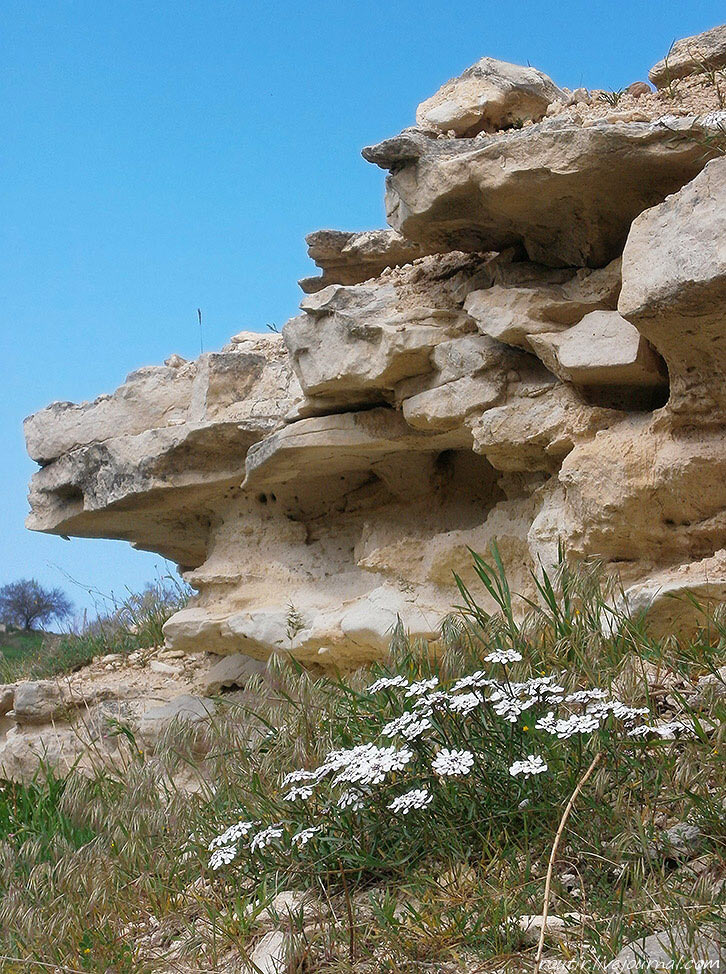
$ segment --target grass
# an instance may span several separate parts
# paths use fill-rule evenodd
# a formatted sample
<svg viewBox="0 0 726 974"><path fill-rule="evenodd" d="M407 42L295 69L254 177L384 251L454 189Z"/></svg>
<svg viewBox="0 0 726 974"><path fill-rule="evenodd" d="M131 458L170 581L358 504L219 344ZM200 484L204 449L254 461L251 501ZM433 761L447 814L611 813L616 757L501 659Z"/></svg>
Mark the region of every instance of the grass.
<svg viewBox="0 0 726 974"><path fill-rule="evenodd" d="M122 600L107 598L97 618L82 627L80 631L60 635L37 632L26 633L14 631L0 638L0 683L12 683L22 679L47 679L73 672L88 664L96 657L114 653L127 655L134 651L163 643L162 628L167 619L187 602L189 592L170 576L149 585L140 593L130 593Z"/></svg>
<svg viewBox="0 0 726 974"><path fill-rule="evenodd" d="M693 707L686 701L695 682L726 663L726 613L703 611L703 626L693 640L653 639L642 622L613 607L618 588L594 565L571 569L563 558L556 576L542 579L539 603L526 606L510 591L495 552L491 560L475 559L481 585L498 599L501 611L489 616L479 608L477 591L461 588L463 609L445 623L439 645L412 644L400 630L394 634L390 656L380 667L338 680L316 677L288 661L273 660L268 681L249 688L246 702L233 702L194 734L172 727L154 753L141 754L130 738L125 769L90 779L72 774L63 782L37 779L27 794L15 788L12 825L0 815L0 954L82 970L127 972L224 970L231 953L245 957L265 928L260 909L280 889L307 890L318 898L328 919L292 921L306 972L363 972L489 970L512 959L521 971L534 967L535 948L516 923L519 916L541 913L547 866L563 809L595 752L604 755L565 823L553 874L550 913L579 913L576 936L562 943L548 940L546 953L572 961L571 970L599 971L631 939L671 925L691 931L723 919L726 896L726 771L722 756L726 712L717 679L711 700ZM477 751L481 763L467 780L443 782L429 807L397 818L384 808L391 796L410 784L407 774L424 775L426 741L410 745L417 752L408 770L373 788L368 807L354 813L334 811L325 786L315 804L282 802L284 774L319 765L329 751L377 740L384 724L410 706L411 700L394 690L372 695L366 689L375 675L402 676L409 682L436 676L444 686L479 669L493 669L484 659L494 647L516 649L524 658L507 666L508 681L554 672L568 690L604 686L629 704L650 707L655 720L683 719L692 733L672 740L631 739L614 725L561 743L533 729L529 710L513 725L434 717L435 731ZM289 831L319 820L329 833L301 848L277 841L255 855L245 847L229 866L211 871L207 844L216 834L241 818L284 823ZM672 856L659 843L664 829L681 820L700 825L702 844L692 857ZM530 750L545 754L552 774L524 781L507 775L508 761ZM195 791L180 787L193 774Z"/></svg>
<svg viewBox="0 0 726 974"><path fill-rule="evenodd" d="M12 630L12 629L0 634L0 665L21 668L30 660L38 656L43 650L43 644L46 639L54 641L55 637L51 634L35 631Z"/></svg>

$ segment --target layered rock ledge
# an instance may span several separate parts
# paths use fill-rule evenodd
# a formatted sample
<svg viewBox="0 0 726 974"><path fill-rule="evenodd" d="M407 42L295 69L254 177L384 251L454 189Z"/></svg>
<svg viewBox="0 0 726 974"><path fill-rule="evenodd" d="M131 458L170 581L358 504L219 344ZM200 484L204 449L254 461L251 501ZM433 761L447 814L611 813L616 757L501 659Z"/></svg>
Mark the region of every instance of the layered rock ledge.
<svg viewBox="0 0 726 974"><path fill-rule="evenodd" d="M58 534L122 539L175 560L198 594L165 628L173 649L265 657L283 651L322 667L350 667L383 653L398 622L414 635L432 639L455 598L452 571L468 576L470 548L483 551L496 539L515 590L532 595L532 572L554 563L561 542L575 558L598 557L619 574L633 606L650 611L654 624L693 625L686 602L674 613L672 595L695 590L701 599L722 598L726 587L726 359L726 119L714 90L678 54L683 88L668 101L642 81L628 89L643 108L605 114L596 92L566 92L539 72L485 59L421 105L417 125L364 151L365 158L388 171L386 201L390 229L355 233L322 230L307 239L322 276L304 280L301 312L278 335L238 334L222 351L134 372L114 394L86 404L56 403L26 420L27 449L40 466L31 483L29 527ZM698 47L717 59L722 28Z"/></svg>

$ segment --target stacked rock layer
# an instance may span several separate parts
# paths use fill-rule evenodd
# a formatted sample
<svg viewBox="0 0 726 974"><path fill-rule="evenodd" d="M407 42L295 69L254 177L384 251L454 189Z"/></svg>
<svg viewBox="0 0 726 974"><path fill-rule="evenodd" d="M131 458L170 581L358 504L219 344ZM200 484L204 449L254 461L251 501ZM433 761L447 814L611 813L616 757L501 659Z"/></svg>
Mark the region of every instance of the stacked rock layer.
<svg viewBox="0 0 726 974"><path fill-rule="evenodd" d="M165 626L168 642L177 649L266 656L282 650L323 666L352 666L382 654L398 618L413 635L433 638L455 599L452 571L468 577L471 549L483 552L496 540L515 590L532 595L532 573L555 562L560 543L575 558L597 556L618 571L633 607L648 609L656 627L691 625L690 602L665 597L689 590L711 599L726 597L726 119L708 82L726 63L726 29L717 28L691 45L708 51L710 74L694 78L685 41L678 64L681 99L673 78L654 68L657 91L636 83L619 110L602 110L616 98L560 89L542 73L485 58L420 106L416 126L363 152L365 159L387 170L386 205L390 229L358 233L319 231L308 240L323 277L305 279L302 312L277 335L239 334L221 351L134 372L114 394L85 404L56 403L26 420L27 449L40 466L31 483L29 527L65 535L118 538L173 559L199 594Z"/></svg>

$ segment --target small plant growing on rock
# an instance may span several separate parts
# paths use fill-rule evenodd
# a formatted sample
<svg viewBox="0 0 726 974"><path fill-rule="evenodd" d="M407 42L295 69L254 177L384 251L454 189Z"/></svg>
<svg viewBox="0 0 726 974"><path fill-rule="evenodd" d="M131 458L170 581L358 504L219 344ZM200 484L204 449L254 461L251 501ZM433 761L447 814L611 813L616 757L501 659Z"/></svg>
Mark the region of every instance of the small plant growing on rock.
<svg viewBox="0 0 726 974"><path fill-rule="evenodd" d="M614 108L617 107L624 93L623 88L618 90L601 92L599 96L600 100L605 103Z"/></svg>

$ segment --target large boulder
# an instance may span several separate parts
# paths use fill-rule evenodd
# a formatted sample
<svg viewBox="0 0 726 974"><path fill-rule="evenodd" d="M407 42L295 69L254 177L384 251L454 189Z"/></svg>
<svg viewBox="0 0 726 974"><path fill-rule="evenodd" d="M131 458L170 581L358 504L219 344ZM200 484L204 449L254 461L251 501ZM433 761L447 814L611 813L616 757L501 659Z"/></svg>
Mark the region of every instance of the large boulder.
<svg viewBox="0 0 726 974"><path fill-rule="evenodd" d="M552 101L566 101L566 95L543 73L535 69L484 57L457 77L448 81L431 97L419 105L416 114L416 121L419 126L470 138L481 132L490 132L542 119Z"/></svg>
<svg viewBox="0 0 726 974"><path fill-rule="evenodd" d="M364 159L390 171L386 185L387 222L398 231L427 247L480 251L502 250L513 245L523 245L531 259L550 266L602 266L619 256L634 218L689 182L703 167L710 154L704 143L709 130L694 118L673 119L668 125L643 122L598 122L586 128L567 118L555 117L525 129L472 139L440 140L414 129L363 150Z"/></svg>
<svg viewBox="0 0 726 974"><path fill-rule="evenodd" d="M672 82L689 75L711 70L721 70L726 68L726 23L698 35L677 40L672 46L666 57L653 66L649 72L649 78L658 89L668 87Z"/></svg>
<svg viewBox="0 0 726 974"><path fill-rule="evenodd" d="M561 332L530 335L530 342L535 352L547 368L563 380L577 385L592 386L632 386L641 388L660 387L667 389L668 381L667 373L660 359L636 328L615 311L593 311L584 316L580 322Z"/></svg>
<svg viewBox="0 0 726 974"><path fill-rule="evenodd" d="M711 161L692 182L657 206L641 214L633 223L623 254L623 284L617 308L662 355L668 366L671 393L668 408L675 421L685 425L722 425L726 406L726 346L724 339L726 296L726 157Z"/></svg>

